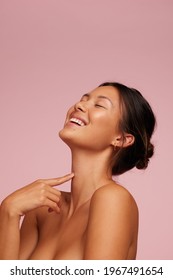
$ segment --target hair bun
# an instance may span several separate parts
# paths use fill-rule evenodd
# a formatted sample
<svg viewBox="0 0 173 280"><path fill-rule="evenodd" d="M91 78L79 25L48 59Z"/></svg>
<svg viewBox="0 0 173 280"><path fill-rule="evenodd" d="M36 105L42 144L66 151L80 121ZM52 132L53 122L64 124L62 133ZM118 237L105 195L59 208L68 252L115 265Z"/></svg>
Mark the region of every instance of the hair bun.
<svg viewBox="0 0 173 280"><path fill-rule="evenodd" d="M147 153L147 157L150 158L153 156L154 152L154 145L151 143L149 143Z"/></svg>
<svg viewBox="0 0 173 280"><path fill-rule="evenodd" d="M154 147L152 143L149 143L148 148L145 155L138 160L136 164L136 168L139 169L146 169L147 167L149 162L149 158L151 158L153 156L154 152Z"/></svg>

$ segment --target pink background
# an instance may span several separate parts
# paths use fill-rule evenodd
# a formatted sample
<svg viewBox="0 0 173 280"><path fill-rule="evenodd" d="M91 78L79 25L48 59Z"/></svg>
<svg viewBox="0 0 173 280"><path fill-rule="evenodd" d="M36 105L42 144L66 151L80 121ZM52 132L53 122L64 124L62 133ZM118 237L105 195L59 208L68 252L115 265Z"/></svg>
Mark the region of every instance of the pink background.
<svg viewBox="0 0 173 280"><path fill-rule="evenodd" d="M94 88L102 82L109 80L118 81L139 89L150 102L156 114L158 125L153 140L156 147L155 155L151 162L148 170L144 171L134 170L118 178L119 182L128 188L137 200L140 212L140 220L138 254L137 259L173 259L173 217L173 190L171 177L173 162L172 140L173 136L172 126L173 116L172 110L173 96L173 37L172 33L173 23L173 1L169 0L71 0L0 0L0 72L0 126L1 130L0 145L0 200L14 190L38 178L58 177L70 172L70 154L68 149L56 134L62 126L67 108L79 99L81 95ZM66 184L62 189L68 189L70 185Z"/></svg>

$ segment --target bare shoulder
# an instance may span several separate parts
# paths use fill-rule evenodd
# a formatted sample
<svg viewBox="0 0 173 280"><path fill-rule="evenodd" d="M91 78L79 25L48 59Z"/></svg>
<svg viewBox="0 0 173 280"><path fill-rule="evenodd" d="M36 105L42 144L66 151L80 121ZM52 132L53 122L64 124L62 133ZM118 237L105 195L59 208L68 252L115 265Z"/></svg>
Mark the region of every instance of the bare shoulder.
<svg viewBox="0 0 173 280"><path fill-rule="evenodd" d="M90 206L88 226L87 231L86 248L84 258L87 259L135 259L136 253L137 244L138 222L138 208L134 198L129 192L129 191L120 185L113 182L111 183L99 188L95 192L92 197Z"/></svg>
<svg viewBox="0 0 173 280"><path fill-rule="evenodd" d="M137 204L134 198L130 192L127 189L120 185L114 182L111 182L111 183L97 189L93 195L90 206L90 218L95 217L95 219L97 219L100 224L104 221L108 222L106 218L109 218L109 223L117 223L117 225L119 225L128 218L129 227L131 224L133 229L137 228L138 220L138 209Z"/></svg>
<svg viewBox="0 0 173 280"><path fill-rule="evenodd" d="M96 207L101 203L103 207L103 201L104 203L104 207L109 206L113 206L115 210L116 208L121 206L121 208L127 207L133 209L133 211L138 212L138 208L135 200L131 193L124 187L114 182L110 182L112 183L103 186L96 190L91 200L91 207L93 203Z"/></svg>

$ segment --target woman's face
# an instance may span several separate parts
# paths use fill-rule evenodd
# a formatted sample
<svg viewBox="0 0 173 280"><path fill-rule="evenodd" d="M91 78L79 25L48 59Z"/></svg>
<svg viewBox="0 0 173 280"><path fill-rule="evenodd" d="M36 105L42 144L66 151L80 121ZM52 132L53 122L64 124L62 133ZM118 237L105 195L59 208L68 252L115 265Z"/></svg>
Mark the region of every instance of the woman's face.
<svg viewBox="0 0 173 280"><path fill-rule="evenodd" d="M89 93L85 94L81 97L80 101L78 102L68 110L65 122L64 127L59 134L62 140L66 143L72 148L75 147L79 147L84 149L95 150L101 150L111 146L116 138L120 135L118 128L119 121L120 117L120 106L119 95L118 91L114 87L108 86L100 87L95 89Z"/></svg>

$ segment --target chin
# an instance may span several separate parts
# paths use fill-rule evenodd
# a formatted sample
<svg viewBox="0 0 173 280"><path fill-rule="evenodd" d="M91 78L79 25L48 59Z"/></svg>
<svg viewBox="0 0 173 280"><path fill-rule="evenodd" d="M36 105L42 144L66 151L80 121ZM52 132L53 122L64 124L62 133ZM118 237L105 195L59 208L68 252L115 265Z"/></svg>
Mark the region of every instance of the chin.
<svg viewBox="0 0 173 280"><path fill-rule="evenodd" d="M59 133L59 137L60 137L62 141L65 141L66 136L65 138L64 128L60 130Z"/></svg>
<svg viewBox="0 0 173 280"><path fill-rule="evenodd" d="M69 146L70 148L71 146L73 141L72 140L72 136L70 132L63 128L63 130L62 128L59 132L59 136L63 142Z"/></svg>

